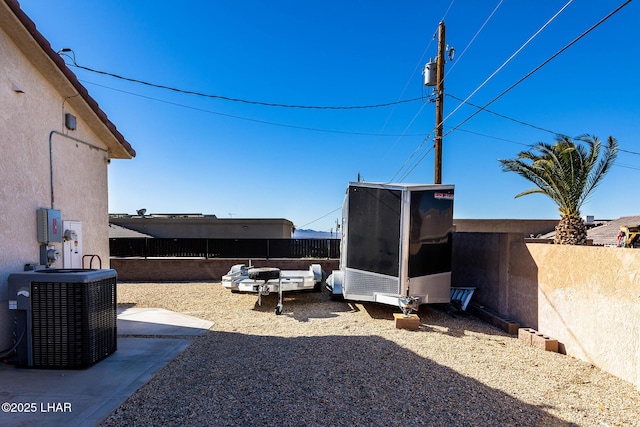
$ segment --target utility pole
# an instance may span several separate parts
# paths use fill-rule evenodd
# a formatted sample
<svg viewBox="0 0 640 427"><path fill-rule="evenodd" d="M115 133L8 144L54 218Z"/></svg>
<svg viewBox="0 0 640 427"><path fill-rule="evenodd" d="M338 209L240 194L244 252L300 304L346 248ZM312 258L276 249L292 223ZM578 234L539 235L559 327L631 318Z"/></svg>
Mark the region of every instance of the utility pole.
<svg viewBox="0 0 640 427"><path fill-rule="evenodd" d="M446 44L445 41L445 26L444 21L441 21L438 28L438 52L436 69L436 123L435 146L435 170L434 184L442 184L442 153L443 131L444 90L444 71Z"/></svg>

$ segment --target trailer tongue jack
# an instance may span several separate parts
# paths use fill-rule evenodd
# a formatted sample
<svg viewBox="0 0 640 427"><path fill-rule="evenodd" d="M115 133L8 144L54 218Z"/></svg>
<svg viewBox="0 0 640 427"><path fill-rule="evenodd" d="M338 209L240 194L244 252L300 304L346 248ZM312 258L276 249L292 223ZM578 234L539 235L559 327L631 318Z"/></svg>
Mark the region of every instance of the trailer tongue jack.
<svg viewBox="0 0 640 427"><path fill-rule="evenodd" d="M419 299L415 297L408 296L408 297L398 299L398 304L403 313L403 317L408 318L411 312L418 309L419 303Z"/></svg>
<svg viewBox="0 0 640 427"><path fill-rule="evenodd" d="M283 307L283 296L280 269L264 267L262 268L253 268L248 270L248 278L257 281L261 281L263 282L257 285L258 301L258 305L261 306L261 300L263 295L266 296L270 293L268 284L269 280L278 280L277 289L279 296L279 302L275 309L275 315L281 315Z"/></svg>

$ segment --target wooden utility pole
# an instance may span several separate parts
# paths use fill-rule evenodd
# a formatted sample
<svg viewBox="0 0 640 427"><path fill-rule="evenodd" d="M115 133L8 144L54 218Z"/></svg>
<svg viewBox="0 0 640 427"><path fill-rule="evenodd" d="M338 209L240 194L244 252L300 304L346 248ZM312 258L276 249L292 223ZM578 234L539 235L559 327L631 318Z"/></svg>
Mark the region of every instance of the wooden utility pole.
<svg viewBox="0 0 640 427"><path fill-rule="evenodd" d="M436 88L436 123L435 146L435 171L434 184L442 184L442 153L443 131L444 81L444 71L446 44L445 41L445 25L443 20L439 25L438 32L438 51L436 77L437 81Z"/></svg>

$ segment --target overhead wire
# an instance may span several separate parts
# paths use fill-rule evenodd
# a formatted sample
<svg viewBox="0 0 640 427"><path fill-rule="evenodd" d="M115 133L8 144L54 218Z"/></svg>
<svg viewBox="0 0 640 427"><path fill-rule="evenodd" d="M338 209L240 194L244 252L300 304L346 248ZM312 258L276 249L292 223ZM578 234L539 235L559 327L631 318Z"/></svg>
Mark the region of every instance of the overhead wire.
<svg viewBox="0 0 640 427"><path fill-rule="evenodd" d="M274 103L237 98L220 95L208 94L201 92L183 89L149 82L133 78L123 76L113 73L94 69L77 64L72 57L73 63L67 65L73 66L83 70L102 75L113 77L122 80L179 93L214 99L218 99L232 102L264 106L297 109L341 110L368 109L378 108L391 106L418 101L422 99L418 97L410 99L401 100L377 104L367 105L336 106L324 105L298 105L292 104ZM71 58L68 54L67 57Z"/></svg>
<svg viewBox="0 0 640 427"><path fill-rule="evenodd" d="M446 117L442 119L441 123L437 123L430 134L425 138L411 156L412 157L424 146L426 142L431 136L437 127L443 124L456 112L474 95L483 87L516 56L536 37L568 7L574 0L570 0L559 10L539 29L501 65L462 102L450 113ZM427 155L421 157L421 160L410 170L413 171L417 166ZM394 174L394 178L406 164L406 161L402 168ZM407 177L407 174L403 175Z"/></svg>
<svg viewBox="0 0 640 427"><path fill-rule="evenodd" d="M461 108L464 103L470 99L492 79L532 41L545 29L574 1L570 0L559 10L522 45L508 58L475 89L452 111L446 116L438 126L445 123L451 116Z"/></svg>
<svg viewBox="0 0 640 427"><path fill-rule="evenodd" d="M626 0L626 1L604 17L597 22L550 57L532 70L491 100L485 104L476 111L461 122L444 135L445 136L456 130L460 126L470 120L487 107L492 104L521 83L543 67L576 43L596 28L609 19L623 8L629 4L632 0Z"/></svg>
<svg viewBox="0 0 640 427"><path fill-rule="evenodd" d="M451 1L441 20L442 21L444 21L446 17L451 9L455 1L456 0L451 0Z"/></svg>
<svg viewBox="0 0 640 427"><path fill-rule="evenodd" d="M406 133L418 117L427 104L428 103L423 102L421 106L409 122L405 127L399 136L394 142L391 147L395 147L400 138L401 137L406 136ZM417 70L420 66L426 53L430 47L432 43L434 38L432 38L425 49L418 63L411 74L400 95L398 98L402 98L413 78ZM383 133L389 122L395 111L396 106L390 111L390 112L382 128Z"/></svg>
<svg viewBox="0 0 640 427"><path fill-rule="evenodd" d="M432 146L429 150L427 150L423 156L419 159L418 160L411 169L410 169L400 178L400 182L404 182L404 181L417 167L435 147L436 146Z"/></svg>
<svg viewBox="0 0 640 427"><path fill-rule="evenodd" d="M420 100L422 98L415 98L371 105L349 106L324 106L281 104L247 100L184 90L167 86L154 84L140 80L129 78L79 65L78 65L73 57L73 66L95 73L108 75L117 78L133 82L168 90L212 98L216 98L230 101L276 107L293 108L324 109L340 110L374 108L396 105ZM632 1L628 0L550 58L491 101L481 107L467 101L475 93L506 64L506 62L497 70L478 88L456 108L465 103L480 109L465 120L449 130L445 136L456 130L463 124L505 94L587 34ZM352 132L303 127L265 121L220 113L147 97L158 101L219 115L266 124L313 131L370 136L393 136L397 137L408 136L404 131L398 135L390 135L378 133ZM574 0L570 0L563 8L519 49L506 61L508 62L520 51L552 20ZM424 145L429 135L418 148L395 174L394 178ZM548 132L553 133L552 131L510 118L506 116L501 116L510 120ZM501 0L481 28L481 30L502 3ZM423 105L411 121L407 128L413 123L426 104ZM409 171L413 171L429 152L427 152ZM625 150L619 150L633 154L640 155L640 153L632 152ZM455 111L454 109L443 121L447 120ZM454 2L453 0L447 10L447 14ZM129 93L136 96L146 96ZM498 113L487 111L492 113L500 116ZM474 38L479 34L480 29ZM409 174L405 173L404 178Z"/></svg>
<svg viewBox="0 0 640 427"><path fill-rule="evenodd" d="M131 92L84 80L82 82L126 94L197 111L248 121L264 124L289 128L320 132L353 135L363 136L394 137L398 138L418 136L418 134L408 134L404 132L400 134L369 133L365 132L344 131L306 127L267 121L240 116L227 114L173 102ZM547 129L516 119L482 107L468 101L465 102L467 104L502 118L549 133L556 135L562 135L564 134ZM412 154L402 166L389 181L390 182L394 180L420 150L424 144L430 138L430 134L417 149ZM489 138L500 140L526 146L531 146L531 144L526 144L489 135L462 129L457 129L463 132L475 134ZM402 180L408 176L429 153L430 149L413 165L409 171L404 174ZM619 149L619 151L635 155L640 155L640 153L628 150ZM462 99L450 94L446 95L452 98L461 101ZM634 169L632 166L620 166Z"/></svg>
<svg viewBox="0 0 640 427"><path fill-rule="evenodd" d="M532 147L532 144L529 144L516 141L503 138L491 135L489 135L465 129L458 129L459 131L476 135L488 138L507 142L511 143L528 147Z"/></svg>
<svg viewBox="0 0 640 427"><path fill-rule="evenodd" d="M341 207L339 207L335 209L312 221L305 224L297 228L303 228L320 220L332 214L341 209Z"/></svg>
<svg viewBox="0 0 640 427"><path fill-rule="evenodd" d="M616 162L615 164L614 162L614 166L617 166L630 169L636 170L640 170L640 167L631 166L631 165L620 164Z"/></svg>
<svg viewBox="0 0 640 427"><path fill-rule="evenodd" d="M307 127L268 121L241 116L218 112L210 110L165 100L115 88L89 81L84 80L80 80L81 82L137 97L171 105L211 114L263 124L310 131L351 135L366 136L393 137L411 137L420 136L423 134L393 134L373 133L363 132L345 131Z"/></svg>
<svg viewBox="0 0 640 427"><path fill-rule="evenodd" d="M630 154L636 155L640 155L640 153L639 152L629 151L630 150L619 149L618 151L624 152Z"/></svg>
<svg viewBox="0 0 640 427"><path fill-rule="evenodd" d="M499 2L477 31L469 42L458 56L457 60L454 62L445 74L445 79L449 75L454 68L474 42L475 40L484 29L485 27L492 18L504 1L505 0L499 0Z"/></svg>
<svg viewBox="0 0 640 427"><path fill-rule="evenodd" d="M395 179L419 152L423 148L424 144L428 141L433 133L434 133L435 129L425 138L423 138L422 142L412 153L403 164L395 173L392 177L388 182L393 182ZM415 169L420 162L427 156L421 157L419 161L411 168L411 173ZM402 182L402 178L398 181ZM403 177L406 177L406 173ZM433 149L433 146L430 148Z"/></svg>
<svg viewBox="0 0 640 427"><path fill-rule="evenodd" d="M448 93L444 96L447 96L471 106L485 111L486 112L497 116L514 122L520 124L539 130L556 135L564 135L564 134L556 132L516 119L496 112L482 107L473 103L464 100Z"/></svg>
<svg viewBox="0 0 640 427"><path fill-rule="evenodd" d="M477 105L469 102L465 102L469 105L477 108L483 111L514 122L519 124L533 128L542 131L555 135L564 136L569 136L563 133L558 132L544 128L507 116ZM529 146L530 147L534 145L530 144L527 144L492 136L458 128L457 130L468 133L471 133L490 138L502 140L513 143L521 145ZM634 155L640 155L640 152L636 152L619 148L618 151ZM460 101L461 99L449 94L446 95Z"/></svg>
<svg viewBox="0 0 640 427"><path fill-rule="evenodd" d="M435 31L423 53L421 57L419 62L414 69L400 97L404 94L408 85L411 81L417 70L422 64L426 55L426 53L437 36L437 31ZM414 123L420 115L424 108L425 108L428 103L424 102L408 123L401 134L405 137L407 131ZM453 6L455 0L452 0L449 5L440 21L440 22L444 21ZM408 159L403 165L394 175L389 182L393 181L397 175L402 169L410 159ZM393 112L395 109L391 111L391 112L383 128L385 128ZM392 149L396 145L399 139L399 137L392 146ZM424 144L423 140L423 144L420 145L418 149ZM414 151L415 154L418 150Z"/></svg>
<svg viewBox="0 0 640 427"><path fill-rule="evenodd" d="M531 71L491 100L469 116L461 122L454 126L442 136L444 137L452 133L465 123L485 109L532 75L540 69L565 51L596 28L609 19L623 8L629 4L632 0L626 0L626 1L590 27L577 37ZM442 120L442 124L456 111L464 104L468 102L471 95L458 105L455 110ZM421 145L422 147L424 144L424 140ZM474 93L478 90L477 88ZM428 139L431 134L429 134Z"/></svg>

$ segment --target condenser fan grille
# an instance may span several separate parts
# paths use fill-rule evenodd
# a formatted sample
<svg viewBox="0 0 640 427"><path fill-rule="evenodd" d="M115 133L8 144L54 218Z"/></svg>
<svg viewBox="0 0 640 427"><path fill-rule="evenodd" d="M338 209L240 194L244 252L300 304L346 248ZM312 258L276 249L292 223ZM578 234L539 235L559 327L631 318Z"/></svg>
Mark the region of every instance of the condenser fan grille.
<svg viewBox="0 0 640 427"><path fill-rule="evenodd" d="M33 367L62 368L81 368L89 366L103 359L117 350L116 277L111 277L86 283L42 282L32 282L31 290Z"/></svg>

